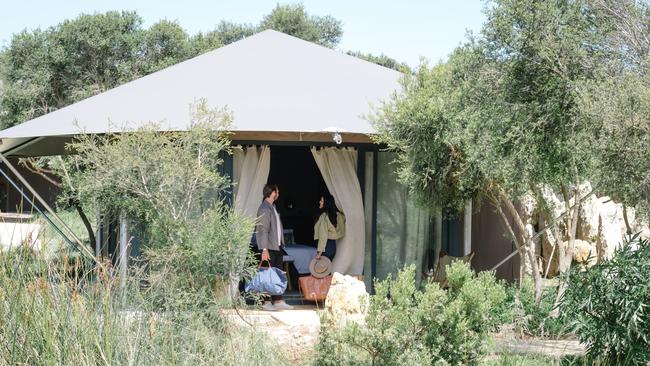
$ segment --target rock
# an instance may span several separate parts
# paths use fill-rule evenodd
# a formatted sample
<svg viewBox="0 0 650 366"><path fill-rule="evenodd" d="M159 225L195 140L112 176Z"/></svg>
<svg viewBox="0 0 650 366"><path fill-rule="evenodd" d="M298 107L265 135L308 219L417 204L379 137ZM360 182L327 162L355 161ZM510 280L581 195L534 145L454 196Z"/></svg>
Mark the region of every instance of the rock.
<svg viewBox="0 0 650 366"><path fill-rule="evenodd" d="M369 295L366 290L364 282L352 276L345 275L335 272L333 275L331 285L329 289L325 303L325 308L328 322L332 325L343 327L350 322L354 322L358 324L363 324L368 309L369 301Z"/></svg>
<svg viewBox="0 0 650 366"><path fill-rule="evenodd" d="M579 262L585 261L590 254L592 257L589 266L600 259L608 259L612 257L616 249L620 247L626 232L625 222L623 216L623 206L613 201L607 196L599 197L593 194L582 202L576 235L576 240L581 240L580 244L576 243L576 254L573 259ZM544 235L542 243L545 271L550 260L549 275L553 276L558 274L557 248L553 251L556 237ZM544 197L554 218L564 213L565 208L562 196L545 187L542 191ZM642 237L650 237L650 229L647 223L643 223L636 219L635 209L627 207L627 215L633 232L641 232ZM557 231L559 237L566 247L567 232L566 223L562 220ZM581 196L592 191L592 184L586 183L580 186ZM539 227L544 227L545 222L541 219ZM575 199L570 199L570 205L574 205Z"/></svg>
<svg viewBox="0 0 650 366"><path fill-rule="evenodd" d="M573 260L578 263L585 264L590 267L597 263L597 256L596 249L595 245L584 240L576 239L574 245ZM568 248L568 241L564 241L563 244L565 248Z"/></svg>

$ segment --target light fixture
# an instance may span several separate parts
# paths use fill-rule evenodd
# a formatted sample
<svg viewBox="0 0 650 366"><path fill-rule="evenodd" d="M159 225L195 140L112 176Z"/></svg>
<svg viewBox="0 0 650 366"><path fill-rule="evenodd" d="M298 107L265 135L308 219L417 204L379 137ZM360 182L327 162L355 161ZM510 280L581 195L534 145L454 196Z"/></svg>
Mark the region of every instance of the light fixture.
<svg viewBox="0 0 650 366"><path fill-rule="evenodd" d="M341 134L337 131L332 134L332 138L334 142L338 145L340 145L342 142L342 138Z"/></svg>
<svg viewBox="0 0 650 366"><path fill-rule="evenodd" d="M342 129L334 126L330 126L322 130L323 132L327 132L331 133L332 139L337 145L340 145L343 141L343 139L341 133L346 131Z"/></svg>

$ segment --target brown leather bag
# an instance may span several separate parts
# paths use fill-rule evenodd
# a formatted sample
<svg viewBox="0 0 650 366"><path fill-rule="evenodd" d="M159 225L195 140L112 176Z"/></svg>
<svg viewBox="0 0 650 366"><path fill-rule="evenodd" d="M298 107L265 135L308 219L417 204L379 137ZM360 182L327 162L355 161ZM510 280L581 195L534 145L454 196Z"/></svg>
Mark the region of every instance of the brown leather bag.
<svg viewBox="0 0 650 366"><path fill-rule="evenodd" d="M323 301L326 299L330 286L332 279L332 275L329 275L323 278L317 278L310 275L308 276L304 276L299 278L299 286L300 290L303 295L304 299L310 301Z"/></svg>

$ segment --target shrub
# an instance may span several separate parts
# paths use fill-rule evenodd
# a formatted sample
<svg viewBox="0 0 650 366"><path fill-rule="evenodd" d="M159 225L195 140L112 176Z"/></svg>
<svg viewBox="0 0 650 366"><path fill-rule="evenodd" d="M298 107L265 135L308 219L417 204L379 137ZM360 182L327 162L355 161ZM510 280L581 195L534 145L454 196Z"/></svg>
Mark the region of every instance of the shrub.
<svg viewBox="0 0 650 366"><path fill-rule="evenodd" d="M537 337L554 339L564 337L568 332L568 327L564 317L552 316L557 289L553 288L544 289L539 305L535 301L535 295L534 284L529 278L525 278L521 283L509 286L507 290L507 301L504 307L505 313L503 316L503 323L513 323L515 331L528 335Z"/></svg>
<svg viewBox="0 0 650 366"><path fill-rule="evenodd" d="M57 257L49 258L26 247L0 256L0 364L68 364L89 365L132 364L141 365L179 364L254 365L265 363L286 364L267 336L231 325L222 314L223 304L228 299L226 288L240 277L250 275L253 270L249 248L252 222L238 215L222 201L224 190L228 188L227 179L219 173L220 156L227 151L228 142L221 130L221 112L209 110L203 102L197 108L191 128L185 132L158 132L157 126L148 126L137 131L107 136L87 136L79 138L72 146L78 155L52 160L60 165L53 168L66 182L64 195L109 217L124 213L136 229L143 248L142 266L131 266L128 278L121 278L110 264L93 268L94 264L78 255L73 259Z"/></svg>
<svg viewBox="0 0 650 366"><path fill-rule="evenodd" d="M415 266L409 266L400 271L395 280L389 278L375 283L376 294L371 296L369 310L364 325L353 324L341 329L323 327L317 348L316 365L368 364L377 365L452 364L476 364L488 347L488 332L497 328L498 320L493 311L502 304L505 298L505 288L496 282L493 273L483 272L475 276L467 265L459 262L448 266L449 289L445 291L436 283L427 283L422 290L417 289L415 282Z"/></svg>
<svg viewBox="0 0 650 366"><path fill-rule="evenodd" d="M250 238L253 227L252 221L244 218L229 208L222 207L209 210L198 219L185 222L181 231L185 234L172 241L167 242L165 246L146 249L143 256L146 261L150 294L162 308L194 307L206 300L208 304L216 293L224 300L229 300L229 289L236 286L239 278L250 278L254 272L254 259L249 247Z"/></svg>
<svg viewBox="0 0 650 366"><path fill-rule="evenodd" d="M160 311L148 294L138 289L143 273L135 273L125 281L126 287L121 289L121 278L108 276L102 272L97 276L71 277L76 271L47 260L41 254L25 250L16 250L8 253L0 251L0 361L0 365L114 365L212 364L217 365L257 365L267 361L272 364L286 364L286 362L266 337L251 330L232 326L221 316L218 298L204 298L202 304L191 308L187 306L181 311ZM82 265L77 260L72 266Z"/></svg>
<svg viewBox="0 0 650 366"><path fill-rule="evenodd" d="M648 277L650 270L650 241L641 239L636 235L627 238L611 260L603 262L583 271L576 267L569 274L569 285L560 303L561 313L570 320L571 328L582 342L588 346L588 356L592 358L602 357L612 363L621 364L647 364L650 360L650 281Z"/></svg>
<svg viewBox="0 0 650 366"><path fill-rule="evenodd" d="M106 135L81 134L67 148L76 154L43 161L64 183L61 201L76 201L88 210L102 213L107 223L122 215L127 218L143 249L141 260L147 271L146 283L150 284L150 294L163 309L192 306L210 301L213 291L222 292L242 278L252 275L252 259L249 253L250 236L253 230L251 221L238 215L223 202L224 193L231 188L227 177L221 174L224 154L229 153L229 140L226 131L231 121L231 116L225 109L210 109L204 99L192 106L190 124L186 131L165 131L164 125L152 123L139 128Z"/></svg>

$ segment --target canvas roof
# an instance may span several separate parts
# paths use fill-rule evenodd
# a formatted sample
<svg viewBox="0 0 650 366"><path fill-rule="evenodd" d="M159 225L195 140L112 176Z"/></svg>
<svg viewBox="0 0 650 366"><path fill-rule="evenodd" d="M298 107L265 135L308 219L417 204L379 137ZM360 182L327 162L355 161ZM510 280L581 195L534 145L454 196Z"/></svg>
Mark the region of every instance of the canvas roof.
<svg viewBox="0 0 650 366"><path fill-rule="evenodd" d="M182 131L188 127L190 120L190 106L200 99L205 99L210 107L227 107L233 114L233 130L238 138L246 140L324 141L331 138L327 132L337 129L343 131L344 141L359 140L375 131L364 116L371 112L371 105L377 105L400 88L401 73L273 30L268 30L172 66L58 110L4 130L0 132L0 151L18 155L44 155L58 153L63 143L80 132L101 134L137 127L144 123L159 122L164 130Z"/></svg>

